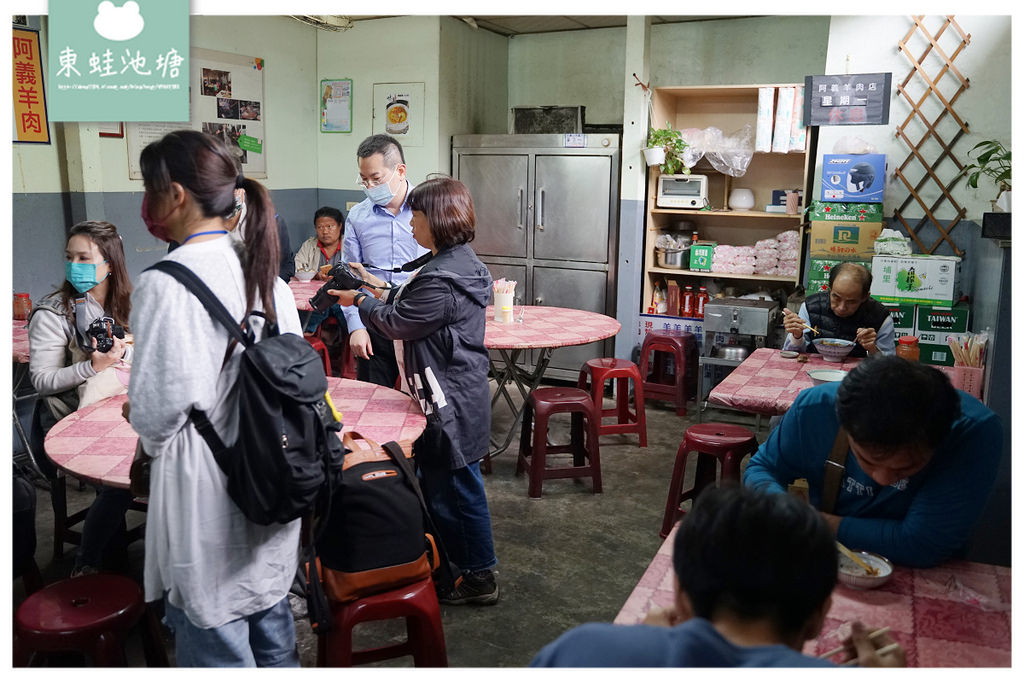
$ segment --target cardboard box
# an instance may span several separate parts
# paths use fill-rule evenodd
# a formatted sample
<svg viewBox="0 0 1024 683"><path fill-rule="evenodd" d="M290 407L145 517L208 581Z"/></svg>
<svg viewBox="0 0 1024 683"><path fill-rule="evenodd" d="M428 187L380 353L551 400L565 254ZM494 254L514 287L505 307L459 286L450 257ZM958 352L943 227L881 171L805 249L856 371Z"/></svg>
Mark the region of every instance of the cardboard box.
<svg viewBox="0 0 1024 683"><path fill-rule="evenodd" d="M883 222L848 222L816 221L812 220L810 233L809 254L812 258L823 258L843 260L866 260L874 257L874 243L884 226Z"/></svg>
<svg viewBox="0 0 1024 683"><path fill-rule="evenodd" d="M916 330L916 324L917 304L885 304L893 320L894 328L894 338L898 339L903 336L908 335L914 335Z"/></svg>
<svg viewBox="0 0 1024 683"><path fill-rule="evenodd" d="M961 258L951 256L923 255L896 256L873 256L871 295L879 301L890 303L912 303L950 307L960 299L961 293L960 286Z"/></svg>
<svg viewBox="0 0 1024 683"><path fill-rule="evenodd" d="M718 242L700 242L690 246L690 255L689 270L694 271L706 271L710 273L714 248Z"/></svg>
<svg viewBox="0 0 1024 683"><path fill-rule="evenodd" d="M672 316L645 314L640 314L637 343L642 345L644 338L649 331L656 331L671 330L689 332L695 336L699 353L704 341L703 319L683 318Z"/></svg>
<svg viewBox="0 0 1024 683"><path fill-rule="evenodd" d="M952 352L947 344L923 344L919 343L920 354L919 359L921 363L940 366L944 366L953 367L955 359Z"/></svg>
<svg viewBox="0 0 1024 683"><path fill-rule="evenodd" d="M969 328L970 305L959 301L955 306L951 307L928 305L919 305L916 331L924 333L940 333L944 334L957 333L967 333Z"/></svg>
<svg viewBox="0 0 1024 683"><path fill-rule="evenodd" d="M809 279L808 285L806 291L808 295L815 293L829 291L828 279L813 279Z"/></svg>
<svg viewBox="0 0 1024 683"><path fill-rule="evenodd" d="M821 190L821 200L826 201L836 201L874 203L882 203L886 176L885 154L849 155L824 154L822 163Z"/></svg>
<svg viewBox="0 0 1024 683"><path fill-rule="evenodd" d="M831 201L813 201L808 210L808 218L812 221L826 221L848 223L879 223L884 221L883 207L879 204L837 202Z"/></svg>

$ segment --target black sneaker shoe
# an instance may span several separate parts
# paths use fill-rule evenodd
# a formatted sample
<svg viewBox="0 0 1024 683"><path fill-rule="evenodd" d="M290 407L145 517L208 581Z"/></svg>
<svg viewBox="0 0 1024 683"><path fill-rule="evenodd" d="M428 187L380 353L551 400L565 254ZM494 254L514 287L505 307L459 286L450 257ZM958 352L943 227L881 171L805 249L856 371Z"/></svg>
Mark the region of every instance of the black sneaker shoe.
<svg viewBox="0 0 1024 683"><path fill-rule="evenodd" d="M466 572L457 578L453 589L446 593L438 591L438 599L440 603L451 605L475 604L480 605L494 605L499 601L500 590L494 573L489 570L479 572Z"/></svg>

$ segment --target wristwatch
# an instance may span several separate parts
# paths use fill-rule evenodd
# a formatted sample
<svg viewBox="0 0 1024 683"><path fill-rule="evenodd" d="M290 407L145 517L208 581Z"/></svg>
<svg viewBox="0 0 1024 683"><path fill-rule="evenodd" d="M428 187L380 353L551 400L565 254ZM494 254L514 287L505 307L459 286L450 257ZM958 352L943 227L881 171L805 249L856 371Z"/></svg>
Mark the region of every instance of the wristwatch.
<svg viewBox="0 0 1024 683"><path fill-rule="evenodd" d="M360 292L355 295L353 300L353 304L358 307L362 300L368 296L365 292Z"/></svg>

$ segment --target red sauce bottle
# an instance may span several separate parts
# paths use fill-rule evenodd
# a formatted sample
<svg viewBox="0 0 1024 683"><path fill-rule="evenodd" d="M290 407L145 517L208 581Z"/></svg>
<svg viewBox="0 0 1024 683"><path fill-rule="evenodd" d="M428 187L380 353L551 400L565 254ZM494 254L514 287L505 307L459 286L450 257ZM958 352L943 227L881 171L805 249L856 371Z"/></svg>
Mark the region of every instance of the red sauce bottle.
<svg viewBox="0 0 1024 683"><path fill-rule="evenodd" d="M896 355L907 360L912 361L919 362L920 351L917 336L906 335L899 338L896 349Z"/></svg>
<svg viewBox="0 0 1024 683"><path fill-rule="evenodd" d="M692 286L687 285L682 297L681 314L684 317L693 317L695 310L695 299Z"/></svg>
<svg viewBox="0 0 1024 683"><path fill-rule="evenodd" d="M706 303L710 300L705 286L700 286L696 299L696 306L695 317L702 319L704 318L704 311Z"/></svg>
<svg viewBox="0 0 1024 683"><path fill-rule="evenodd" d="M32 309L32 303L28 293L15 293L13 301L13 318L16 320L27 320L31 313Z"/></svg>

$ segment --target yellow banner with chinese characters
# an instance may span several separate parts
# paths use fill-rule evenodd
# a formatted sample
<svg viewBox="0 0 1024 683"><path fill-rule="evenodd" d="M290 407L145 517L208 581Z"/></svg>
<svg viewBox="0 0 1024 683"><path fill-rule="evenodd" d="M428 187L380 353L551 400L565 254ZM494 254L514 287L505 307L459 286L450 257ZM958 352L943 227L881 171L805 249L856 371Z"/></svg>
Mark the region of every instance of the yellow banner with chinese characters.
<svg viewBox="0 0 1024 683"><path fill-rule="evenodd" d="M14 28L12 32L13 73L12 84L13 88L14 134L14 142L26 142L49 143L49 130L45 99L45 95L41 62L39 35L37 31Z"/></svg>

